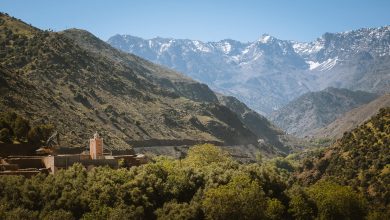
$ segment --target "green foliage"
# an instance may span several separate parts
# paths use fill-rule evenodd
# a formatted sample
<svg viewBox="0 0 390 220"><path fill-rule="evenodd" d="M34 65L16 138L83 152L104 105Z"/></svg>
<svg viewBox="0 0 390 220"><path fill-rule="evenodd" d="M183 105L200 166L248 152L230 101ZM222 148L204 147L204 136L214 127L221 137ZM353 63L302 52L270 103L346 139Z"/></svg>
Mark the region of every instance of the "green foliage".
<svg viewBox="0 0 390 220"><path fill-rule="evenodd" d="M210 165L214 163L222 163L227 162L232 160L228 153L217 147L211 144L205 144L201 145L197 145L190 148L188 152L188 156L182 162L190 166L199 168L201 167Z"/></svg>
<svg viewBox="0 0 390 220"><path fill-rule="evenodd" d="M20 140L26 139L27 135L28 132L30 128L29 121L25 119L20 116L17 116L16 120L15 118L14 130L16 137Z"/></svg>
<svg viewBox="0 0 390 220"><path fill-rule="evenodd" d="M23 220L31 220L38 219L38 212L34 211L36 212L27 209L21 208L18 207L18 208L13 209L7 212L6 217L5 215L5 220L16 220L14 219Z"/></svg>
<svg viewBox="0 0 390 220"><path fill-rule="evenodd" d="M83 166L76 164L66 170L60 170L54 175L37 175L30 178L25 178L21 176L1 176L0 181L0 219L7 219L9 215L14 219L45 219L192 219L327 219L363 219L367 214L367 205L362 196L351 188L330 182L321 181L314 185L306 188L296 185L289 187L286 175L290 174L283 168L277 168L273 160L262 163L239 164L231 160L223 151L213 146L206 146L205 149L215 153L220 158L213 160L207 157L208 163L195 162L195 158L205 158L199 151L193 151L184 159L180 161L165 157L156 157L153 162L137 167L113 170L107 167L99 167L87 172ZM371 220L388 216L384 210L372 210L368 216Z"/></svg>
<svg viewBox="0 0 390 220"><path fill-rule="evenodd" d="M262 156L261 152L256 152L255 156L256 160L256 161L258 164L262 164L263 162L263 154Z"/></svg>
<svg viewBox="0 0 390 220"><path fill-rule="evenodd" d="M388 210L374 210L370 211L367 217L367 220L377 220L390 219L390 209L386 209Z"/></svg>
<svg viewBox="0 0 390 220"><path fill-rule="evenodd" d="M274 198L273 199L269 199L267 202L267 206L265 214L266 214L267 219L275 220L282 219L283 215L284 215L285 209L284 205L278 200Z"/></svg>
<svg viewBox="0 0 390 220"><path fill-rule="evenodd" d="M2 128L0 131L0 141L6 143L10 143L11 141L11 134L9 129L7 128Z"/></svg>
<svg viewBox="0 0 390 220"><path fill-rule="evenodd" d="M247 175L238 174L232 178L232 180L227 184L205 190L202 205L207 219L255 219L264 218L265 215L264 210L266 207L266 199L258 182L256 181L252 181Z"/></svg>
<svg viewBox="0 0 390 220"><path fill-rule="evenodd" d="M42 145L50 136L54 130L54 125L50 124L42 124L35 126L30 126L30 121L17 114L14 112L6 112L1 114L0 115L0 142L7 143L12 143L13 140L16 140L20 142L24 142L26 141L32 144L38 145Z"/></svg>
<svg viewBox="0 0 390 220"><path fill-rule="evenodd" d="M390 170L388 165L390 164L390 107L380 109L380 112L369 120L351 131L345 133L341 139L337 141L333 147L322 150L315 155L309 155L303 161L302 173L301 175L303 182L311 184L321 179L329 179L340 184L349 186L360 191L360 193L365 195L372 208L390 209Z"/></svg>
<svg viewBox="0 0 390 220"><path fill-rule="evenodd" d="M331 182L325 181L321 181L310 187L308 191L310 196L314 201L318 209L318 217L321 219L364 219L367 211L367 205L365 199L360 195L354 191L349 187L336 184Z"/></svg>
<svg viewBox="0 0 390 220"><path fill-rule="evenodd" d="M37 144L40 143L41 140L43 140L43 136L40 128L38 127L33 127L33 128L29 130L27 137L28 141L31 143Z"/></svg>
<svg viewBox="0 0 390 220"><path fill-rule="evenodd" d="M49 211L46 213L42 213L40 219L47 220L73 220L75 219L72 214L71 212L62 210L63 209L59 209L57 210Z"/></svg>
<svg viewBox="0 0 390 220"><path fill-rule="evenodd" d="M290 189L289 194L290 199L288 212L295 218L293 219L302 220L308 220L313 219L316 215L316 207L314 201L310 199L306 192L300 187L296 185Z"/></svg>
<svg viewBox="0 0 390 220"><path fill-rule="evenodd" d="M283 169L289 172L293 172L294 170L294 168L292 164L287 160L283 158L276 158L272 161L274 161L276 167L280 169Z"/></svg>
<svg viewBox="0 0 390 220"><path fill-rule="evenodd" d="M178 203L175 201L170 201L172 202L165 203L162 208L157 209L156 211L157 219L166 220L191 220L202 219L202 215L201 206L196 203L191 204L185 203Z"/></svg>

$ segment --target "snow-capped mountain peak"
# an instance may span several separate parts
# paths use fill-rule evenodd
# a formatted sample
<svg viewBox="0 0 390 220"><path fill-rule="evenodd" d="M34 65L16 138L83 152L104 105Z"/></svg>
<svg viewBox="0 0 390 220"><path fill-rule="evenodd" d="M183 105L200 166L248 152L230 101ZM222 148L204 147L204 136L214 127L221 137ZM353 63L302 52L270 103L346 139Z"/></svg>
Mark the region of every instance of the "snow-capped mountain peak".
<svg viewBox="0 0 390 220"><path fill-rule="evenodd" d="M366 28L338 33L326 33L312 42L298 42L278 39L267 34L263 34L259 39L253 42L243 43L235 40L227 39L216 42L205 42L198 40L155 38L147 40L129 35L116 35L109 39L108 43L115 47L177 70L195 79L207 84L216 91L235 96L257 111L266 114L282 106L294 98L308 91L323 89L329 86L356 89L361 89L372 92L381 91L389 92L390 79L390 26L376 28Z"/></svg>
<svg viewBox="0 0 390 220"><path fill-rule="evenodd" d="M260 42L265 44L274 39L274 37L273 37L268 34L264 34L257 40Z"/></svg>

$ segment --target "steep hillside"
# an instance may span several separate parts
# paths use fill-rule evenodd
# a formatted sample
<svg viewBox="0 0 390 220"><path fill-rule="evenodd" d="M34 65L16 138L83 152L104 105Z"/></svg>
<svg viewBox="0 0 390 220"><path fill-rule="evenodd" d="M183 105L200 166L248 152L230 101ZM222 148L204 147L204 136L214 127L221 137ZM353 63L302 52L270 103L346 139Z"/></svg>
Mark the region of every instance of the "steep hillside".
<svg viewBox="0 0 390 220"><path fill-rule="evenodd" d="M224 96L218 94L218 98L220 101L220 103L226 106L238 115L242 122L252 131L259 137L261 142L265 140L280 149L284 152L288 152L290 150L286 146L282 146L280 142L280 136L284 134L284 132L275 126L264 117L260 115L235 98L230 96Z"/></svg>
<svg viewBox="0 0 390 220"><path fill-rule="evenodd" d="M164 65L184 73L193 78L205 83L218 92L236 97L253 109L264 114L268 114L275 110L280 108L306 92L323 90L328 87L344 88L379 93L390 92L390 77L388 73L390 69L390 26L376 28L365 28L357 30L339 33L327 33L312 42L304 43L278 39L265 34L256 41L244 43L228 39L215 42L204 42L196 40L163 38L144 39L127 35L116 35L107 40L110 45L127 52L133 53L151 61Z"/></svg>
<svg viewBox="0 0 390 220"><path fill-rule="evenodd" d="M0 88L0 111L13 110L37 123L41 121L53 123L61 134L61 140L64 146L87 146L89 136L96 131L101 132L105 139L106 146L112 149L122 149L134 146L185 145L206 142L222 145L256 144L259 138L266 138L268 144L278 137L258 136L244 124L242 118L225 106L220 104L217 97L207 86L196 82L175 72L149 62L138 57L120 52L85 31L73 30L57 33L39 30L1 13L0 18Z"/></svg>
<svg viewBox="0 0 390 220"><path fill-rule="evenodd" d="M320 128L326 126L344 113L354 108L371 101L377 97L377 95L370 93L359 91L352 91L345 89L328 88L318 92L309 92L294 100L287 105L272 114L271 117L274 123L286 131L287 133L303 137L311 135L314 129Z"/></svg>
<svg viewBox="0 0 390 220"><path fill-rule="evenodd" d="M331 179L342 184L347 185L359 190L371 200L370 204L374 206L379 205L389 208L390 202L390 112L390 107L380 109L379 113L363 124L349 132L345 133L342 138L337 141L335 145L323 151L316 156L307 158L301 171L297 176L298 180L302 181L303 183L310 184L322 179Z"/></svg>
<svg viewBox="0 0 390 220"><path fill-rule="evenodd" d="M341 138L344 132L349 131L366 121L378 113L380 108L390 107L390 94L386 94L379 97L373 101L369 103L356 108L349 111L325 127L318 129L313 132L313 136L320 138Z"/></svg>

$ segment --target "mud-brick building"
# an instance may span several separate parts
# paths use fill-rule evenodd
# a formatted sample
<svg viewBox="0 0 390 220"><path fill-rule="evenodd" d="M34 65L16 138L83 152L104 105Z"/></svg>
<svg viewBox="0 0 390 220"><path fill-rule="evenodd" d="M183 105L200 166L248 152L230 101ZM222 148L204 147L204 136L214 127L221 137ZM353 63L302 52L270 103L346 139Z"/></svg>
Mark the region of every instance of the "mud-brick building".
<svg viewBox="0 0 390 220"><path fill-rule="evenodd" d="M116 152L110 151L110 153L104 153L103 139L96 132L94 136L90 141L89 150L76 154L56 154L43 156L29 155L16 155L11 153L19 153L17 152L13 152L8 148L2 150L9 153L1 158L0 159L0 175L20 175L29 176L44 172L54 174L59 170L66 169L76 163L80 163L89 170L98 166L108 166L114 169L121 167L128 167L141 165L147 162L145 156L141 154L126 154L129 152Z"/></svg>

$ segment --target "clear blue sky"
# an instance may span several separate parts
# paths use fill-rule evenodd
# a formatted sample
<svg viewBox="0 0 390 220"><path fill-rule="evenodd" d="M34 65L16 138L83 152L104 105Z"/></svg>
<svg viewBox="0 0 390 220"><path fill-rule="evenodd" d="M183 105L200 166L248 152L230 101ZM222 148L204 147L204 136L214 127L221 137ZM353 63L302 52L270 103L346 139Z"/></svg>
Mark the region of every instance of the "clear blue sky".
<svg viewBox="0 0 390 220"><path fill-rule="evenodd" d="M0 10L42 29L52 29L57 31L75 27L87 30L104 40L116 34L129 34L145 38L166 37L196 39L206 41L216 41L228 38L244 41L253 41L259 38L264 32L281 39L304 41L310 41L320 36L325 32L337 32L355 29L363 27L375 27L390 25L390 0L324 0L320 1L312 0L271 0L267 1L257 0L129 0L65 0L61 1L53 0L0 0Z"/></svg>

